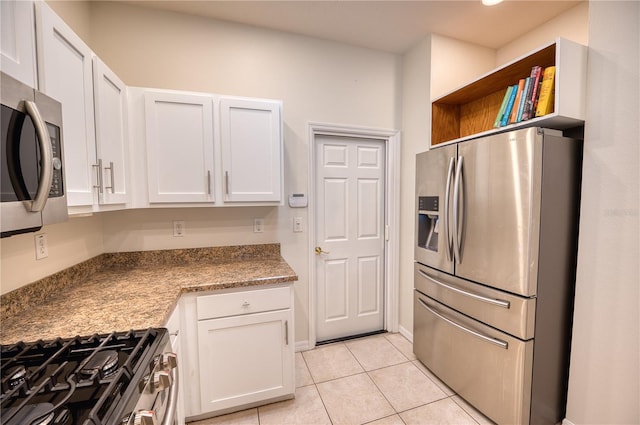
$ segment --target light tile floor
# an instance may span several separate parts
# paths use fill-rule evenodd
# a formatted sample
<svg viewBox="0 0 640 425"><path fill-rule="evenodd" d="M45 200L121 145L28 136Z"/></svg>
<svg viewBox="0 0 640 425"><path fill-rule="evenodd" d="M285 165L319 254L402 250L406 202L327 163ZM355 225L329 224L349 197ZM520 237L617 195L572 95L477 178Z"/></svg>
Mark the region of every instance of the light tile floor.
<svg viewBox="0 0 640 425"><path fill-rule="evenodd" d="M296 354L296 399L284 401L192 423L190 425L355 425L361 424L380 425L421 425L438 424L461 425L485 425L493 423L460 398L420 363L413 353L412 344L400 334L383 334L374 336L321 346L309 351Z"/></svg>

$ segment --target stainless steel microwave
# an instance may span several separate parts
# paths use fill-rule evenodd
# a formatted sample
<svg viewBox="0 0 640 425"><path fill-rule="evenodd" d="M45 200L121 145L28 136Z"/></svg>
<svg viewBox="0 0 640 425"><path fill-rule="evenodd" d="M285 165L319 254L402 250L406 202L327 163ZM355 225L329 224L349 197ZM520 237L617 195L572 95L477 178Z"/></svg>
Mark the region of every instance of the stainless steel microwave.
<svg viewBox="0 0 640 425"><path fill-rule="evenodd" d="M1 238L21 233L38 231L44 225L66 221L68 217L64 177L62 127L62 107L60 103L3 73L0 73L1 97L1 161L0 165L1 205Z"/></svg>

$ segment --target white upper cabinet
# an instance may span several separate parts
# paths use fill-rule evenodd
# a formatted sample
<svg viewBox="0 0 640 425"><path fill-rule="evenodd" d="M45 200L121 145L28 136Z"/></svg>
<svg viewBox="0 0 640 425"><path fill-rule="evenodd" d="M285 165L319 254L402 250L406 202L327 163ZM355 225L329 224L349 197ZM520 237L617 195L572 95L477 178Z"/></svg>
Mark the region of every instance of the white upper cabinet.
<svg viewBox="0 0 640 425"><path fill-rule="evenodd" d="M145 114L148 169L148 194L150 203L200 203L214 201L213 181L214 177L213 108L213 97L206 95L190 94L182 92L174 92L147 90L145 94Z"/></svg>
<svg viewBox="0 0 640 425"><path fill-rule="evenodd" d="M33 1L1 0L0 5L0 15L1 19L0 26L1 34L0 69L7 74L31 87L36 88L36 58L34 14Z"/></svg>
<svg viewBox="0 0 640 425"><path fill-rule="evenodd" d="M123 204L130 202L129 161L129 151L127 131L127 103L126 86L99 58L94 56L93 61L93 68L95 107L96 144L98 172L98 198L100 204Z"/></svg>
<svg viewBox="0 0 640 425"><path fill-rule="evenodd" d="M224 202L281 202L283 189L282 162L282 136L281 103L276 101L229 98L222 98L220 102L223 194Z"/></svg>
<svg viewBox="0 0 640 425"><path fill-rule="evenodd" d="M100 205L127 204L130 200L129 165L127 123L127 105L126 86L90 49L68 25L43 2L37 2L36 6L39 82L40 90L62 103L65 164L68 206L80 207L79 212L101 209Z"/></svg>
<svg viewBox="0 0 640 425"><path fill-rule="evenodd" d="M68 206L93 205L95 193L93 179L96 158L92 69L92 53L88 46L72 31L68 25L43 2L36 2L36 22L38 49L38 67L39 87L41 91L62 103L64 148L67 194Z"/></svg>

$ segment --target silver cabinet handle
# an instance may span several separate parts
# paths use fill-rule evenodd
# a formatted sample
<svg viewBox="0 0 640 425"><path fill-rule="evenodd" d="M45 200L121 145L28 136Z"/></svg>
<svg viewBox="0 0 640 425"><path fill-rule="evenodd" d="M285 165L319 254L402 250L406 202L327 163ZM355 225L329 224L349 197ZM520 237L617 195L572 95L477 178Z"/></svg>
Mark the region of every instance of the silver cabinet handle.
<svg viewBox="0 0 640 425"><path fill-rule="evenodd" d="M43 210L48 199L53 179L53 156L50 137L45 123L41 116L36 104L31 101L25 101L25 108L27 113L31 118L34 123L41 154L41 173L36 194L31 204L31 212L39 212Z"/></svg>
<svg viewBox="0 0 640 425"><path fill-rule="evenodd" d="M285 320L285 324L284 322L285 328L285 345L289 345L288 326L288 320Z"/></svg>
<svg viewBox="0 0 640 425"><path fill-rule="evenodd" d="M229 175L228 171L225 171L225 194L228 195L229 195Z"/></svg>
<svg viewBox="0 0 640 425"><path fill-rule="evenodd" d="M426 309L433 314L439 318L456 327L463 331L468 333L482 340L498 346L504 349L508 349L508 343L504 341L487 336L482 334L478 332L467 328L459 324L439 313L435 311L426 304L422 299L418 298L418 300L422 305Z"/></svg>
<svg viewBox="0 0 640 425"><path fill-rule="evenodd" d="M454 248L454 256L458 264L462 262L461 255L462 231L460 226L462 222L461 213L464 214L464 200L460 203L460 190L463 177L463 156L458 156L458 163L456 169L456 173L454 187L453 212L454 218L454 236L453 240ZM460 208L460 204L462 204L462 208Z"/></svg>
<svg viewBox="0 0 640 425"><path fill-rule="evenodd" d="M99 193L103 193L102 170L102 160L98 158L97 164L91 166L94 168L96 168L97 172L96 179L97 184L92 186L94 187L92 188L98 189Z"/></svg>
<svg viewBox="0 0 640 425"><path fill-rule="evenodd" d="M421 270L417 270L421 275L432 282L440 286L465 296L487 303L508 309L510 308L510 302L508 301L498 299L494 299L470 292L448 285L433 278L423 271Z"/></svg>
<svg viewBox="0 0 640 425"><path fill-rule="evenodd" d="M211 194L211 171L209 170L207 170L207 191L210 196Z"/></svg>
<svg viewBox="0 0 640 425"><path fill-rule="evenodd" d="M104 170L110 170L110 186L105 186L105 189L110 189L112 194L116 193L115 192L115 188L114 179L115 181L114 174L114 164L111 160L109 167L104 167Z"/></svg>
<svg viewBox="0 0 640 425"><path fill-rule="evenodd" d="M450 198L451 184L453 176L455 158L451 156L449 163L449 168L448 168L446 185L444 201L444 209L443 213L444 217L444 234L446 246L446 254L448 262L453 260L453 251L452 253L453 245L450 233L449 218Z"/></svg>

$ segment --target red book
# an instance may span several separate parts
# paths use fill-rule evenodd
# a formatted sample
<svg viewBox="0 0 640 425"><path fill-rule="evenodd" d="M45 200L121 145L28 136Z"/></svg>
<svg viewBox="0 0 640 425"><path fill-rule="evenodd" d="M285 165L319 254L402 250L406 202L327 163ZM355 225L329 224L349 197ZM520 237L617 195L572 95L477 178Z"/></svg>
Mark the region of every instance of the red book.
<svg viewBox="0 0 640 425"><path fill-rule="evenodd" d="M532 118L535 113L536 100L538 95L539 89L540 80L542 73L542 67L538 66L534 66L531 71L531 83L529 87L529 91L527 94L526 101L523 112L522 117L522 121Z"/></svg>

